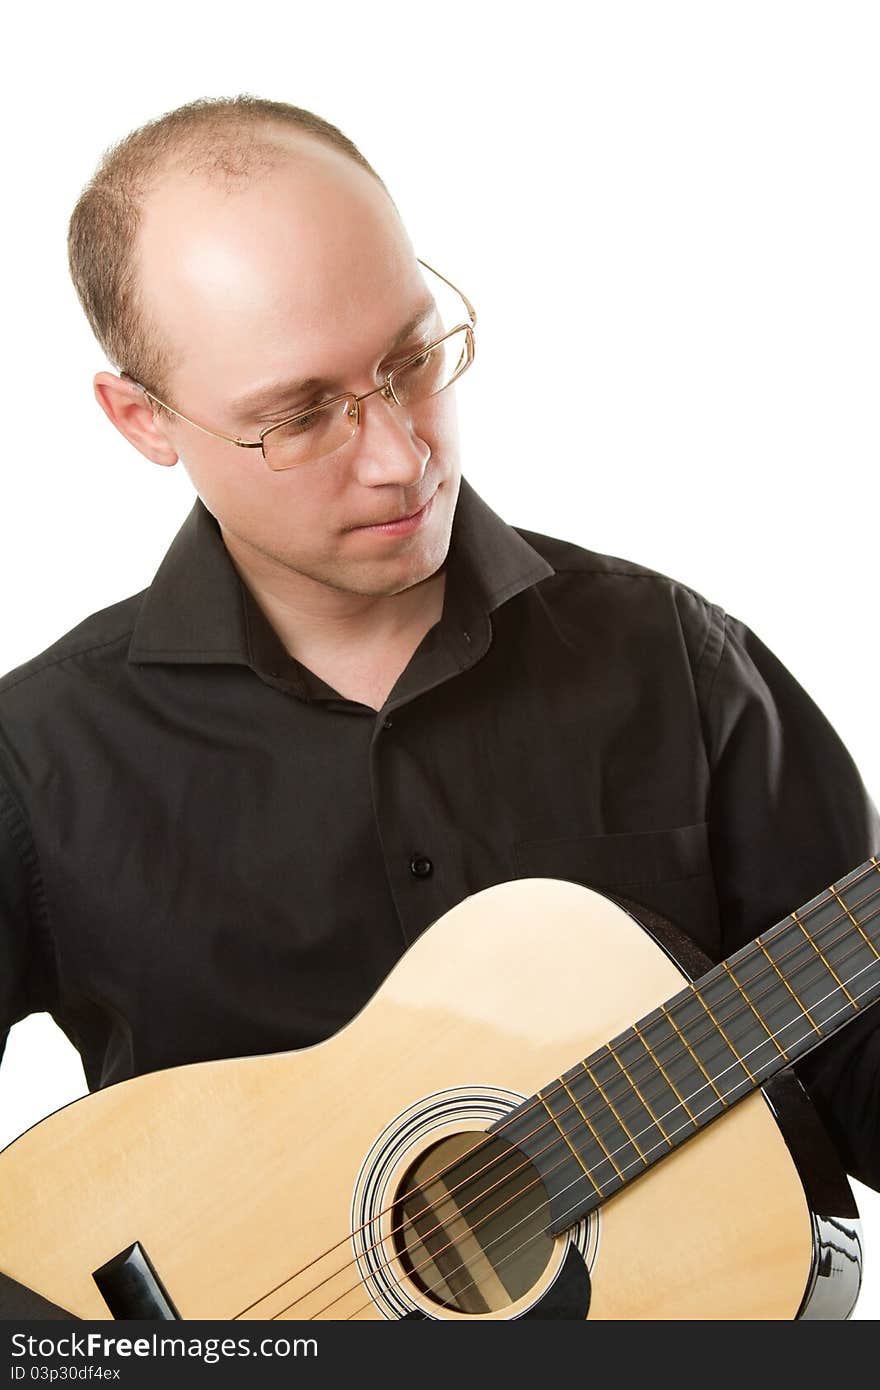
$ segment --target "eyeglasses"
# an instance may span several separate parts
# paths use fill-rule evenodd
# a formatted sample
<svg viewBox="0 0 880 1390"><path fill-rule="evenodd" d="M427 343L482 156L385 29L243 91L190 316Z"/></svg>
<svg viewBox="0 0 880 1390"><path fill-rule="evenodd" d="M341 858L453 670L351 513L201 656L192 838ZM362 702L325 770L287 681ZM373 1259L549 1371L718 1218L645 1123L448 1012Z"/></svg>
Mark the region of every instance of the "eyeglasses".
<svg viewBox="0 0 880 1390"><path fill-rule="evenodd" d="M420 263L459 295L465 306L470 322L462 322L393 368L380 385L359 396L348 392L314 405L261 431L256 441L248 441L209 429L166 404L125 372L120 376L132 382L150 399L178 418L206 433L242 448L260 448L267 465L274 471L283 471L316 461L333 453L354 436L361 423L360 403L371 396L381 394L389 404L407 408L438 394L460 378L474 360L476 313L468 298L448 280L424 261Z"/></svg>

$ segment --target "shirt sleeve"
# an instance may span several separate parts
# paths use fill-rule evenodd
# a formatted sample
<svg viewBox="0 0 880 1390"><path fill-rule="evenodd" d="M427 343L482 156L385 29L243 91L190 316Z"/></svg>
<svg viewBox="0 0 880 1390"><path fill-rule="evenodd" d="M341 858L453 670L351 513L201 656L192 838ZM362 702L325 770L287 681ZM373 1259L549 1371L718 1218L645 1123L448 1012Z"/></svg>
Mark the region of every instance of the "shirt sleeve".
<svg viewBox="0 0 880 1390"><path fill-rule="evenodd" d="M42 1006L35 1001L36 979L39 972L34 946L32 889L34 864L29 832L12 797L0 780L0 1060L3 1055L10 1026Z"/></svg>
<svg viewBox="0 0 880 1390"><path fill-rule="evenodd" d="M718 657L704 701L705 736L710 765L709 834L725 957L880 850L880 818L852 758L828 720L783 664L744 623L713 606ZM794 1065L827 1128L848 1173L880 1191L880 1005L874 1004Z"/></svg>
<svg viewBox="0 0 880 1390"><path fill-rule="evenodd" d="M45 985L46 969L38 943L38 872L29 830L13 798L0 779L0 1061L3 1054L10 1027L29 1014L49 1007ZM7 1277L0 1267L0 1319L40 1319L70 1316L26 1287Z"/></svg>

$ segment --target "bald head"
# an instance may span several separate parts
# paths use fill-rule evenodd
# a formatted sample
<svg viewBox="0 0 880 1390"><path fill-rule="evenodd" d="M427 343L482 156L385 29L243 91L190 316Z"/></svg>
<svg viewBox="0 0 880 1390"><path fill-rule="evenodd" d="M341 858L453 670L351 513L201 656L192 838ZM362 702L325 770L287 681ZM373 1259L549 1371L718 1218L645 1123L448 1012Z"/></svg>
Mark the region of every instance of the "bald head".
<svg viewBox="0 0 880 1390"><path fill-rule="evenodd" d="M170 167L143 202L133 258L142 310L167 353L166 387L173 403L190 414L224 406L289 370L292 381L304 363L306 376L336 369L337 363L323 361L323 345L363 334L373 314L380 328L382 309L408 276L414 292L419 282L415 255L392 200L377 179L342 153L310 137L282 132L247 178L209 178L180 167Z"/></svg>
<svg viewBox="0 0 880 1390"><path fill-rule="evenodd" d="M142 305L136 253L143 209L151 194L172 174L234 193L290 155L293 139L333 150L367 173L384 189L383 182L355 144L338 128L315 113L292 105L243 94L227 98L200 98L165 113L142 125L108 148L72 211L68 231L68 259L71 277L87 319L110 362L161 396L168 394L168 348Z"/></svg>

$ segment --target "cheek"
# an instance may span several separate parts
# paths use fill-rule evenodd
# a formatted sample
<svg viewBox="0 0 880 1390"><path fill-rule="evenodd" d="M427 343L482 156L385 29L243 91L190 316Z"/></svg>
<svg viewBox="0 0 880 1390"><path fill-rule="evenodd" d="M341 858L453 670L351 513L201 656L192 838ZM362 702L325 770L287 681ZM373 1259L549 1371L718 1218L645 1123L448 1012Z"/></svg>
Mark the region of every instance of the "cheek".
<svg viewBox="0 0 880 1390"><path fill-rule="evenodd" d="M458 421L455 401L450 391L438 395L421 404L413 418L414 431L430 446L432 452L443 457L453 452L458 445Z"/></svg>
<svg viewBox="0 0 880 1390"><path fill-rule="evenodd" d="M265 543L267 549L279 554L297 554L304 557L321 555L332 532L334 518L339 515L340 505L331 471L326 468L322 471L306 466L303 470L267 471L268 477L241 495L242 524L247 525L254 538Z"/></svg>
<svg viewBox="0 0 880 1390"><path fill-rule="evenodd" d="M248 499L259 494L261 488L271 476L259 450L240 449L233 444L217 441L198 446L181 456L181 461L193 485L210 511L218 517L248 507Z"/></svg>
<svg viewBox="0 0 880 1390"><path fill-rule="evenodd" d="M338 480L331 468L320 472L314 468L275 471L268 468L259 450L243 450L230 445L217 451L210 447L181 460L194 487L210 512L234 533L259 545L296 538L299 545L307 551L317 551L339 507Z"/></svg>

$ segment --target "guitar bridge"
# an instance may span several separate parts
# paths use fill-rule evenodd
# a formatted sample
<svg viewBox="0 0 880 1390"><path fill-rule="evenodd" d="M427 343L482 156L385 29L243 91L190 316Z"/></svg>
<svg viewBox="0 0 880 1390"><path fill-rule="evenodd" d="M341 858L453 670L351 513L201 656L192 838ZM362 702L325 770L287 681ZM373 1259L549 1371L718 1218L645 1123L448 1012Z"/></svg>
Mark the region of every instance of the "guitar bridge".
<svg viewBox="0 0 880 1390"><path fill-rule="evenodd" d="M180 1315L163 1284L146 1251L139 1242L135 1242L93 1272L92 1276L115 1319L180 1320Z"/></svg>

